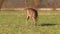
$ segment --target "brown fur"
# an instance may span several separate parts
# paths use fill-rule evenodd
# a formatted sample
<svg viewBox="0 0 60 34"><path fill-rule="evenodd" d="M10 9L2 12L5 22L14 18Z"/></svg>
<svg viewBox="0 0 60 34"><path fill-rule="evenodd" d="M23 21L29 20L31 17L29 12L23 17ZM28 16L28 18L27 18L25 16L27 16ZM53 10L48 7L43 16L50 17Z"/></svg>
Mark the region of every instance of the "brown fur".
<svg viewBox="0 0 60 34"><path fill-rule="evenodd" d="M28 21L29 17L33 19L34 25L37 25L37 20L38 14L37 10L36 10L32 8L28 8L24 9L26 10L26 24L28 24Z"/></svg>

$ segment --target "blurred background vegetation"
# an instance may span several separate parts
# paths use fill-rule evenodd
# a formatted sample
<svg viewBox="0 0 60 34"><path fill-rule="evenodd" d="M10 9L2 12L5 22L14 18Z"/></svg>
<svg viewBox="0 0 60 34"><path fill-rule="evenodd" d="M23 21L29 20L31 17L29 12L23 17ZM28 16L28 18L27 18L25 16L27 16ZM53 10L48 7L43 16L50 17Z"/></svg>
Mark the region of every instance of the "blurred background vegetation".
<svg viewBox="0 0 60 34"><path fill-rule="evenodd" d="M26 6L29 7L33 7L46 8L60 8L60 0L0 0L0 7L5 8L25 8Z"/></svg>

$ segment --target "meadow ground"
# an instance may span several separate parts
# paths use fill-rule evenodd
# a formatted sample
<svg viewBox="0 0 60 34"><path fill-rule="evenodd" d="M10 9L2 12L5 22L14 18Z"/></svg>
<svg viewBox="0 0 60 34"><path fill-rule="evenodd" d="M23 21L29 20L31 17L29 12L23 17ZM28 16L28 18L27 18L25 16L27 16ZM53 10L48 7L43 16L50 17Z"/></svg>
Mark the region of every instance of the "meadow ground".
<svg viewBox="0 0 60 34"><path fill-rule="evenodd" d="M37 21L38 25L39 26L34 27L31 17L29 20L29 26L27 28L25 25L26 21L25 18L26 20L26 15L25 11L15 11L11 10L9 11L0 11L0 34L60 34L60 11L38 11L38 23Z"/></svg>

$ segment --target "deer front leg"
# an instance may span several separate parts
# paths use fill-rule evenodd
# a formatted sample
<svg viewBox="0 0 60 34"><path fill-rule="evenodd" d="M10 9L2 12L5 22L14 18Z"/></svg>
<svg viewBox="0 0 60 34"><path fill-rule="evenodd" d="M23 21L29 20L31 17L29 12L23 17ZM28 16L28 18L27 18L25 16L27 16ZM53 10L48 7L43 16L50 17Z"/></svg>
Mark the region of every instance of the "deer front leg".
<svg viewBox="0 0 60 34"><path fill-rule="evenodd" d="M29 16L26 16L26 24L28 27L28 22Z"/></svg>

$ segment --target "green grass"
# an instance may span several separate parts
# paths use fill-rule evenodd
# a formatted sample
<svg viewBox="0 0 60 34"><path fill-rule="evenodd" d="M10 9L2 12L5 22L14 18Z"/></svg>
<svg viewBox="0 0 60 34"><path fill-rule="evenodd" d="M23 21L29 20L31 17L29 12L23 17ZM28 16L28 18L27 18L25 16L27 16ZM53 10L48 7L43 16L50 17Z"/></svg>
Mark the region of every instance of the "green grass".
<svg viewBox="0 0 60 34"><path fill-rule="evenodd" d="M0 11L0 34L60 34L60 11L39 11L38 14L38 26L34 27L32 20L33 19L29 19L29 26L27 28L25 24L26 24L26 15L25 11Z"/></svg>

